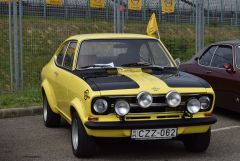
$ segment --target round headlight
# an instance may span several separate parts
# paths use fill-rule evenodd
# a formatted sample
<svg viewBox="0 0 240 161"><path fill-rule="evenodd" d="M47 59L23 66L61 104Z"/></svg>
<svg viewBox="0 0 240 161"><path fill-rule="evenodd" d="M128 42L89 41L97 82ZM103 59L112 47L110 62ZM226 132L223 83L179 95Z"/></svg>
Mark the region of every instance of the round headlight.
<svg viewBox="0 0 240 161"><path fill-rule="evenodd" d="M200 101L202 111L203 110L205 110L210 107L211 102L209 97L205 96L201 96L203 97L200 97L199 101Z"/></svg>
<svg viewBox="0 0 240 161"><path fill-rule="evenodd" d="M181 95L178 93L174 91L169 92L166 96L166 98L168 106L172 107L176 107L180 105L181 101Z"/></svg>
<svg viewBox="0 0 240 161"><path fill-rule="evenodd" d="M104 99L98 99L94 102L93 107L94 111L97 113L101 114L105 113L108 109L108 104L106 100Z"/></svg>
<svg viewBox="0 0 240 161"><path fill-rule="evenodd" d="M124 100L118 100L115 104L115 112L120 116L124 116L128 114L130 110L130 107L128 102Z"/></svg>
<svg viewBox="0 0 240 161"><path fill-rule="evenodd" d="M140 93L139 93L137 97L138 103L142 108L146 108L150 107L153 101L152 95L150 93L146 92L142 92Z"/></svg>
<svg viewBox="0 0 240 161"><path fill-rule="evenodd" d="M189 113L194 114L200 111L201 105L200 106L200 101L197 99L192 99L188 101L187 105L187 109Z"/></svg>

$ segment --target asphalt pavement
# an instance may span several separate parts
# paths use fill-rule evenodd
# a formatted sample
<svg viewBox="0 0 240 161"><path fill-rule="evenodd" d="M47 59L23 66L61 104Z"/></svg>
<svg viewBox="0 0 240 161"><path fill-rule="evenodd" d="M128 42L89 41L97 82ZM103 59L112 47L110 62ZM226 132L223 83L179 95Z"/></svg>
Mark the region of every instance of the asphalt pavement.
<svg viewBox="0 0 240 161"><path fill-rule="evenodd" d="M190 153L185 150L181 141L168 141L168 140L145 142L133 142L117 140L118 141L108 141L100 144L98 153L94 157L87 159L77 159L72 153L70 138L70 127L66 122L62 121L60 128L46 128L43 123L42 116L30 116L4 119L0 119L0 161L43 161L60 161L89 160L93 161L122 160L138 160L147 161L151 160L166 161L170 161L174 160L181 161L196 161L200 160L207 161L240 161L240 114L229 113L224 111L214 113L218 120L216 124L212 126L212 137L210 146L207 152L203 153Z"/></svg>

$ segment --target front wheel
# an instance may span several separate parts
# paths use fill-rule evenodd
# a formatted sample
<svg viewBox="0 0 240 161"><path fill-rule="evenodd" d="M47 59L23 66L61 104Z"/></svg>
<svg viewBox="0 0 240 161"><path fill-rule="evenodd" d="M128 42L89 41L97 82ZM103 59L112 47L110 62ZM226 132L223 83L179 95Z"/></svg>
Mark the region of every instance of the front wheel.
<svg viewBox="0 0 240 161"><path fill-rule="evenodd" d="M203 152L207 150L209 146L210 142L211 134L211 129L209 129L206 133L196 134L192 134L184 136L183 140L184 144L185 147L187 151L194 152Z"/></svg>
<svg viewBox="0 0 240 161"><path fill-rule="evenodd" d="M95 147L93 138L92 138L87 134L83 125L77 113L73 113L72 120L71 131L71 135L72 147L74 155L79 158L86 158L91 156L95 153L96 147Z"/></svg>

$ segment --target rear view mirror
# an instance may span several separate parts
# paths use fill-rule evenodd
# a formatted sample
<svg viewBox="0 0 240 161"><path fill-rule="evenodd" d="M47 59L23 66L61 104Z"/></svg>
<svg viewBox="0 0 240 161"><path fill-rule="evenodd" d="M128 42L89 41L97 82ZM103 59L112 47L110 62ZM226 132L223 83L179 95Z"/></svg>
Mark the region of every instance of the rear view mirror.
<svg viewBox="0 0 240 161"><path fill-rule="evenodd" d="M234 73L235 71L232 65L227 63L225 64L224 65L225 70L229 73Z"/></svg>
<svg viewBox="0 0 240 161"><path fill-rule="evenodd" d="M178 67L181 65L181 61L180 58L176 58L178 59L175 59L175 62Z"/></svg>

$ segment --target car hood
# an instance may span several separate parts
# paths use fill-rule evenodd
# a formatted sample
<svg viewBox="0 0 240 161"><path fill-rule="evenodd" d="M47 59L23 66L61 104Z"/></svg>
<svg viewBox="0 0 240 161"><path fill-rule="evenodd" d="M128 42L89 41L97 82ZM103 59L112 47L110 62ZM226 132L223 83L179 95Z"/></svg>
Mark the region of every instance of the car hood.
<svg viewBox="0 0 240 161"><path fill-rule="evenodd" d="M86 81L93 91L119 90L135 89L139 89L141 91L156 91L166 89L166 93L171 88L210 88L209 83L202 79L196 76L183 72L178 72L173 74L169 74L163 73L165 74L146 72L140 69L116 69L116 71L111 71L111 72L104 70L100 70L94 73L90 72L75 72L75 74Z"/></svg>

